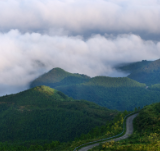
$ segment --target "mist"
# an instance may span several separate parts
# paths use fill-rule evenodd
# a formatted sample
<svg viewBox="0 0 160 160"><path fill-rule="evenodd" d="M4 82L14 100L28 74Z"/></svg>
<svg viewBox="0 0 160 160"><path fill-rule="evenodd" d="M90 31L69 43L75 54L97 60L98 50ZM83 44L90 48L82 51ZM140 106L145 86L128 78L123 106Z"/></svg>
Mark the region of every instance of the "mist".
<svg viewBox="0 0 160 160"><path fill-rule="evenodd" d="M159 19L160 15L160 1L158 0L101 0L15 0L0 0L0 84L0 96L3 95L19 92L29 88L29 83L39 76L55 67L59 67L69 72L74 73L86 74L92 77L99 75L117 77L123 77L128 75L130 73L124 73L116 70L114 66L119 64L139 61L144 60L155 60L160 58L160 23Z"/></svg>
<svg viewBox="0 0 160 160"><path fill-rule="evenodd" d="M69 72L74 73L86 74L92 77L100 75L119 77L128 76L125 73L116 71L114 68L115 65L124 62L130 62L139 61L143 59L150 60L154 60L159 58L160 48L160 42L148 41L143 40L140 36L131 34L126 34L120 35L116 37L107 37L99 35L95 35L86 40L79 36L74 37L66 36L51 36L38 33L27 33L23 34L17 30L12 30L7 33L0 33L0 55L1 59L0 68L0 85L1 95L17 92L29 88L29 83L36 78L46 72L55 67L59 67Z"/></svg>

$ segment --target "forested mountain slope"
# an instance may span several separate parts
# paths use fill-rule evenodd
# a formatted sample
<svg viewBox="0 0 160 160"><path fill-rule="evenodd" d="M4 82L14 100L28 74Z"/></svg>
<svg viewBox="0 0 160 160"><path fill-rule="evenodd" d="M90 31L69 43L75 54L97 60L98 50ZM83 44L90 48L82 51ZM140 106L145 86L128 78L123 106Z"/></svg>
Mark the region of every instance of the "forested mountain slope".
<svg viewBox="0 0 160 160"><path fill-rule="evenodd" d="M57 86L68 85L79 84L87 81L91 78L90 77L82 74L75 73L75 74L67 72L60 68L53 68L53 69L39 77L32 82L31 81L30 87L32 88L36 86L44 85L49 86L53 88Z"/></svg>
<svg viewBox="0 0 160 160"><path fill-rule="evenodd" d="M142 68L147 65L153 62L154 61L141 60L143 61L138 62L128 63L119 65L115 67L116 69L129 73L131 73L140 69L141 68Z"/></svg>
<svg viewBox="0 0 160 160"><path fill-rule="evenodd" d="M86 85L80 84L82 85L66 86L60 86L56 87L56 89L61 91L66 94L74 98L75 99L83 99L94 102L102 106L104 106L110 109L116 109L120 111L128 110L129 111L133 110L136 107L142 107L145 105L160 101L160 92L155 90L152 91L142 87L104 87L100 85Z"/></svg>
<svg viewBox="0 0 160 160"><path fill-rule="evenodd" d="M8 141L15 142L30 141L34 140L35 141L52 141L50 140L59 141L67 141L74 140L74 138L79 137L83 133L88 133L93 127L104 125L108 121L112 120L118 112L116 111L112 111L104 107L101 107L94 103L86 101L77 101L54 89L52 89L46 86L40 86L32 89L21 92L17 94L0 97L0 142Z"/></svg>
<svg viewBox="0 0 160 160"><path fill-rule="evenodd" d="M132 136L131 134L131 137L125 140L118 142L108 142L98 147L91 149L94 150L106 150L113 151L111 150L118 151L160 151L160 103L157 103L146 106L140 111L139 115L135 118L134 123L134 132Z"/></svg>
<svg viewBox="0 0 160 160"><path fill-rule="evenodd" d="M146 85L135 81L126 77L120 77L116 78L103 76L98 76L93 78L92 78L87 82L83 83L83 85L90 86L101 86L110 88L125 87L140 87L145 88Z"/></svg>
<svg viewBox="0 0 160 160"><path fill-rule="evenodd" d="M141 83L145 83L147 85L151 85L155 84L160 83L160 59L159 59L155 61L150 62L152 61L144 61L131 64L127 65L125 65L117 68L123 71L129 72L131 74L129 75L128 76L128 77L137 81Z"/></svg>
<svg viewBox="0 0 160 160"><path fill-rule="evenodd" d="M135 80L140 82L143 83L147 83L145 84L150 85L160 83L160 59L155 61L151 63L150 63L142 68L141 68L138 70L131 73L128 77Z"/></svg>
<svg viewBox="0 0 160 160"><path fill-rule="evenodd" d="M75 99L81 100L82 99L97 103L98 104L102 106L106 107L110 109L125 110L132 110L136 107L142 107L149 104L160 101L160 92L156 90L152 90L146 89L146 84L140 83L127 77L116 78L111 77L99 76L91 78L85 75L76 74L72 74L64 71L64 70L57 68L54 69L38 78L31 83L31 87L36 86L40 84L46 85L50 87L54 88ZM46 81L47 77L49 77L50 78ZM66 76L65 77L62 75L66 74ZM54 71L53 73L51 72ZM58 79L57 77L58 74ZM58 80L59 77L59 82ZM56 78L56 83L55 81Z"/></svg>

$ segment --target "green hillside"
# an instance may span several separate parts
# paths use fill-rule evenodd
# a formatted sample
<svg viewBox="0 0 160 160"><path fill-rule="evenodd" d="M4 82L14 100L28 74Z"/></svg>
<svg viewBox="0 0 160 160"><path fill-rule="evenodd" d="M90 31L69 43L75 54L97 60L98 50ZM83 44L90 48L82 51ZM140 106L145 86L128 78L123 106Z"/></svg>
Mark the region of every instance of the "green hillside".
<svg viewBox="0 0 160 160"><path fill-rule="evenodd" d="M160 83L160 59L158 60L157 60L151 63L140 69L136 71L131 73L128 77L135 80L140 82L143 83L147 83L145 84L150 85Z"/></svg>
<svg viewBox="0 0 160 160"><path fill-rule="evenodd" d="M148 89L158 91L160 91L160 84L156 84L149 86Z"/></svg>
<svg viewBox="0 0 160 160"><path fill-rule="evenodd" d="M134 128L135 130L133 134L130 138L117 142L108 142L98 147L91 149L94 150L106 150L113 151L111 150L118 151L160 151L160 103L156 103L148 106L145 106L140 112L138 116L135 118L134 123Z"/></svg>
<svg viewBox="0 0 160 160"><path fill-rule="evenodd" d="M53 69L39 77L32 82L31 82L30 86L31 88L42 85L51 86L49 87L55 88L57 86L68 85L75 84L79 84L87 81L91 78L85 75L76 73L74 74L67 72L60 68L53 68Z"/></svg>
<svg viewBox="0 0 160 160"><path fill-rule="evenodd" d="M128 110L129 111L133 110L136 107L143 107L144 105L148 105L155 102L159 102L160 100L160 92L159 90L155 90L147 89L147 87L144 83L140 83L127 77L120 78L100 76L95 77L91 78L85 75L76 74L72 74L64 71L64 70L57 68L51 70L54 71L53 76L51 71L45 74L40 77L42 78L38 78L31 83L31 86L46 85L52 88L54 88L75 99L80 100L82 99L90 101L98 104L98 105L106 107L110 109L116 109L120 111ZM54 83L54 79L57 79L56 75L64 75L61 73L66 73L69 75L65 77L58 80ZM45 83L46 75L48 75L49 74L51 78L46 82ZM41 79L41 83L39 83L39 79ZM51 83L46 83L49 82Z"/></svg>
<svg viewBox="0 0 160 160"><path fill-rule="evenodd" d="M76 85L74 86L64 86L55 88L70 96L74 98L75 99L83 99L94 102L102 106L106 107L110 109L116 109L120 111L122 111L126 110L131 111L136 107L142 107L149 104L160 101L160 91L153 90L153 91L140 87L120 87L118 88L112 87L94 86L80 85Z"/></svg>
<svg viewBox="0 0 160 160"><path fill-rule="evenodd" d="M141 83L144 83L149 86L155 84L160 83L160 59L159 59L155 61L146 61L138 62L131 64L119 67L117 68L123 71L129 72L131 74L128 77L137 81Z"/></svg>
<svg viewBox="0 0 160 160"><path fill-rule="evenodd" d="M140 69L141 68L142 68L147 65L151 63L153 61L151 61L141 60L143 61L130 63L119 65L121 66L116 66L116 69L129 73L131 73Z"/></svg>
<svg viewBox="0 0 160 160"><path fill-rule="evenodd" d="M61 142L73 140L78 137L82 134L88 133L93 127L104 125L108 121L112 120L118 112L116 111L112 111L104 107L101 107L92 102L75 100L56 90L45 86L40 86L32 89L21 92L17 94L0 97L0 141L3 142L7 141L11 142L24 141L59 141Z"/></svg>
<svg viewBox="0 0 160 160"><path fill-rule="evenodd" d="M101 86L110 88L114 87L112 88L123 87L143 87L143 89L146 85L135 81L126 77L121 77L117 78L101 76L96 76L98 77L91 78L88 82L84 83L83 84L83 85L92 86Z"/></svg>

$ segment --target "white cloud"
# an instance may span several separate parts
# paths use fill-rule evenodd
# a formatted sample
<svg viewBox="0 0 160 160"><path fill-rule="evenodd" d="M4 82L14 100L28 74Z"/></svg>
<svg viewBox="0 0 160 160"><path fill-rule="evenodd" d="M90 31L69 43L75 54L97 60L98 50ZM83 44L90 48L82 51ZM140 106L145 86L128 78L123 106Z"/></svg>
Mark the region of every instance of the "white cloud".
<svg viewBox="0 0 160 160"><path fill-rule="evenodd" d="M31 31L59 34L84 34L88 32L94 32L109 33L111 32L126 33L130 32L135 33L149 33L160 34L160 23L159 19L160 15L160 1L158 0L119 0L60 0L8 0L0 0L0 28L3 32L3 30L17 29L26 32L28 31L33 32Z"/></svg>
<svg viewBox="0 0 160 160"><path fill-rule="evenodd" d="M117 72L113 67L115 65L122 62L129 62L138 61L143 59L154 60L159 58L160 48L160 42L155 42L151 39L155 36L160 38L160 23L159 19L160 15L160 0L0 0L0 84L0 95L20 91L28 87L28 83L38 76L55 67L60 67L70 72L86 74L92 76L100 75L117 76L124 76L124 73ZM150 41L144 40L140 37L144 34L149 37ZM88 39L84 40L87 36Z"/></svg>
<svg viewBox="0 0 160 160"><path fill-rule="evenodd" d="M5 94L9 92L14 92L22 90L27 88L29 82L33 80L38 76L47 71L55 67L59 67L73 73L79 73L86 74L92 76L100 75L115 76L123 76L123 73L117 73L113 68L113 66L119 63L124 62L131 62L138 61L144 59L150 60L154 60L159 58L160 42L156 43L152 41L146 41L142 40L139 36L132 34L124 34L114 38L105 37L100 35L96 35L84 41L82 37L56 36L42 35L38 33L27 33L23 34L16 30L12 30L7 33L0 33L0 78L0 86L1 94ZM15 89L17 85L17 89Z"/></svg>

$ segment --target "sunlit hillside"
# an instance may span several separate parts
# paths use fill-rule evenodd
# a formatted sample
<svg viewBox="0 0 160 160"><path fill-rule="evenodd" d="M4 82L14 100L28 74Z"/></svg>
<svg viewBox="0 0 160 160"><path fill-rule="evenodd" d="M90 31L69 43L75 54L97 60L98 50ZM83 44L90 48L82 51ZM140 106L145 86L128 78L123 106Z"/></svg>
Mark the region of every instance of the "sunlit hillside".
<svg viewBox="0 0 160 160"><path fill-rule="evenodd" d="M94 103L86 101L76 100L67 96L61 92L50 88L46 86L40 86L17 94L0 97L0 142L8 141L12 142L25 141L53 141L61 141L61 142L73 140L78 137L82 134L88 133L93 127L104 125L108 121L112 120L118 112L110 110L104 107L101 107Z"/></svg>
<svg viewBox="0 0 160 160"><path fill-rule="evenodd" d="M117 142L108 142L103 144L98 147L92 149L93 151L96 150L115 151L160 151L160 120L159 116L160 114L160 103L156 103L148 106L146 106L140 111L139 115L135 118L134 123L134 128L135 130L133 134L130 138Z"/></svg>

